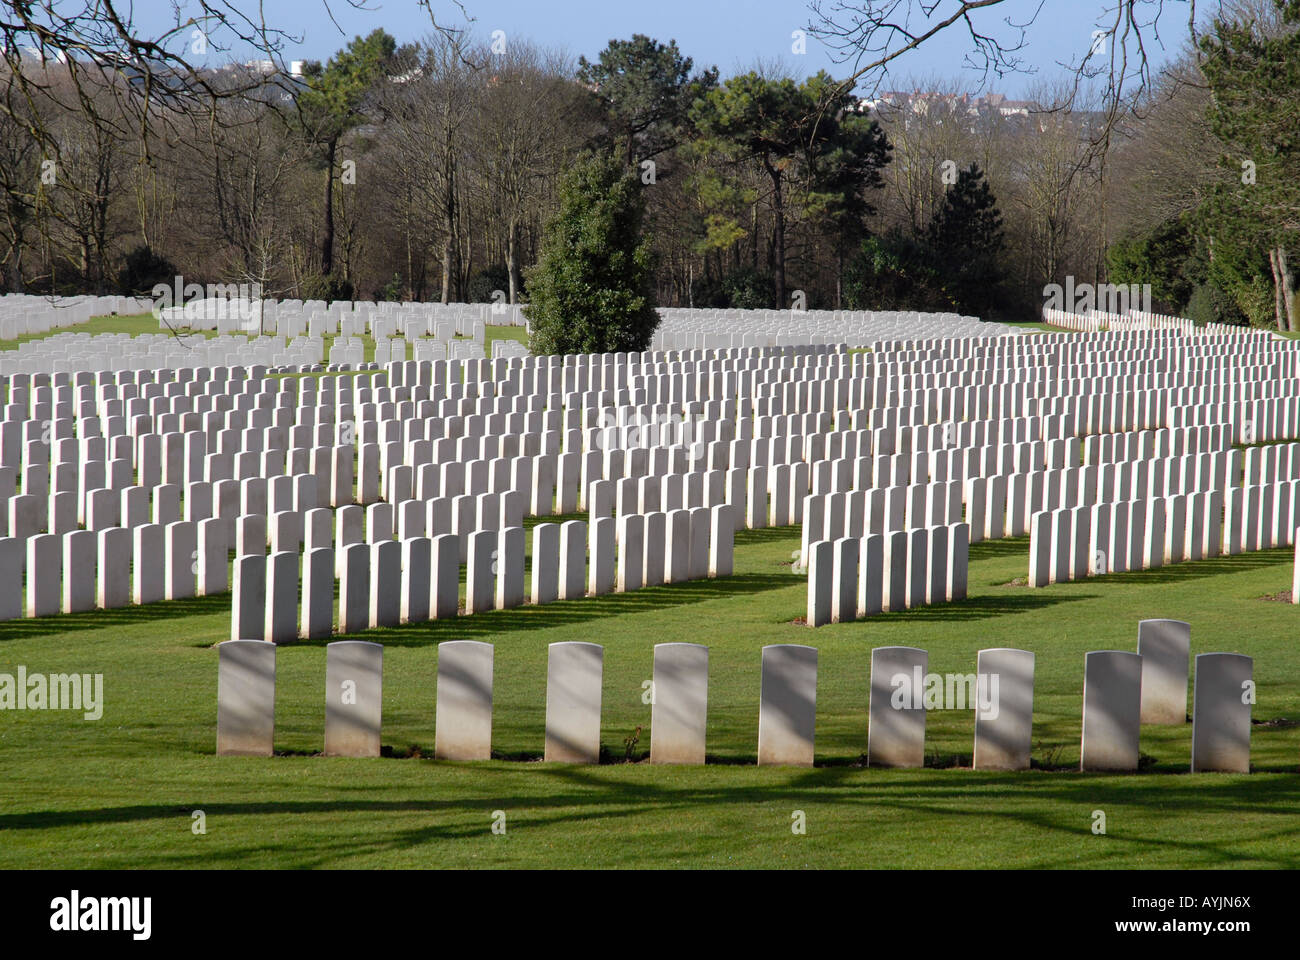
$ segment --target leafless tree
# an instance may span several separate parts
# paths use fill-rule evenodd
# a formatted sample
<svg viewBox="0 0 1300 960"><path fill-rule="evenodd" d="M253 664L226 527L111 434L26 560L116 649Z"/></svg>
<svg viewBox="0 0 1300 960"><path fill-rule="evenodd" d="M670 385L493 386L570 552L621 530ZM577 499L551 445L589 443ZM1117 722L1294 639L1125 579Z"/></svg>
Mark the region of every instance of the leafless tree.
<svg viewBox="0 0 1300 960"><path fill-rule="evenodd" d="M596 129L589 96L573 82L574 64L569 57L516 41L502 54L492 57L469 134L468 151L475 159L475 173L489 198L488 216L500 225L504 246L504 262L507 274L509 303L517 303L522 290L520 231L527 219L535 219L540 206L536 201L553 187L556 172Z"/></svg>

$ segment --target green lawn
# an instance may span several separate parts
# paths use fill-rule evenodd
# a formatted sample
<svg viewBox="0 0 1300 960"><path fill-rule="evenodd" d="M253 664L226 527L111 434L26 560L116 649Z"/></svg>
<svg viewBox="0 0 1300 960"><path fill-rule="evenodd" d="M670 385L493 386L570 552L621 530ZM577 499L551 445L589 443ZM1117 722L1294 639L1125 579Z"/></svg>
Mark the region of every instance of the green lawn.
<svg viewBox="0 0 1300 960"><path fill-rule="evenodd" d="M324 644L298 643L278 650L276 758L215 758L216 652L229 624L228 596L0 625L0 671L104 673L106 704L99 722L60 712L4 712L0 725L0 867L399 867L403 866L1038 867L1299 867L1300 861L1300 678L1295 650L1297 607L1260 598L1290 588L1291 552L1271 551L1033 589L1009 584L1027 572L1025 539L973 545L968 601L812 630L792 622L804 613L806 582L789 571L797 527L738 534L736 577L360 634L386 644L383 759L322 758ZM1251 776L1187 775L1191 727L1143 729L1146 772L1130 776L1077 773L1083 655L1093 649L1134 649L1139 618L1176 617L1192 622L1193 652L1236 651L1254 655L1258 696ZM1034 770L1019 775L969 770L974 717L968 712L930 712L927 770L863 769L870 648L891 643L923 647L935 672L972 672L979 648L1016 645L1037 653ZM645 759L651 709L640 701L655 642L690 640L710 646L709 764L702 768L653 767L644 762L583 767L541 764L547 644L583 639L605 645L603 747L619 762L637 725L643 728L632 755ZM760 648L768 643L811 643L820 651L816 769L755 767ZM494 743L501 760L461 764L431 761L438 640L485 639L496 644ZM1091 833L1094 810L1107 814L1106 836ZM790 831L796 809L807 816L806 836ZM190 832L195 810L206 814L206 835ZM505 812L506 835L491 833L494 811Z"/></svg>
<svg viewBox="0 0 1300 960"><path fill-rule="evenodd" d="M51 330L43 333L24 335L14 339L0 340L0 350L13 350L23 343L47 338L62 333L109 334L127 333L133 337L145 334L167 333L169 329L160 326L159 321L148 313L133 315L109 315L93 317L87 322L64 328ZM215 336L215 331L194 331L184 327L176 327L173 332L181 336L201 336L208 338Z"/></svg>

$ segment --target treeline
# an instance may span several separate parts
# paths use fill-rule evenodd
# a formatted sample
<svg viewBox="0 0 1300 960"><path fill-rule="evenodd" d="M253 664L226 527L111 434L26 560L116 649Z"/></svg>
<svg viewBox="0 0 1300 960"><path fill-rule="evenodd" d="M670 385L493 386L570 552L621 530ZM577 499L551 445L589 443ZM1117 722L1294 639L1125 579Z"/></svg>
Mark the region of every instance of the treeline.
<svg viewBox="0 0 1300 960"><path fill-rule="evenodd" d="M1187 49L1136 115L1142 119L1126 124L1115 160L1125 174L1117 186L1115 239L1108 251L1109 274L1116 283L1150 284L1156 301L1165 309L1197 320L1300 330L1300 309L1294 271L1300 248L1300 6L1299 0L1237 0Z"/></svg>
<svg viewBox="0 0 1300 960"><path fill-rule="evenodd" d="M445 34L405 46L378 30L292 77L232 67L212 73L208 97L139 90L126 76L96 84L67 64L23 61L40 76L39 90L0 76L0 276L5 290L140 293L178 273L198 283L257 283L268 297L522 302L562 202L558 185L591 153L610 157L639 183L649 300L665 305L950 310L1000 320L1035 320L1049 284L1152 283L1158 308L1226 322L1273 322L1295 311L1288 243L1295 229L1295 156L1278 146L1300 100L1293 11L1282 4L1264 25L1239 10L1187 52L1162 89L1117 124L1103 111L1078 108L1076 90L1039 88L1023 108L1007 110L934 80L918 85L926 93L862 111L855 95L825 73L797 80L762 68L725 79L668 44L642 36L612 41L592 62L504 37L479 46ZM1248 155L1255 193L1224 173ZM150 96L145 124L123 102ZM1245 10L1274 9L1273 0L1254 0Z"/></svg>
<svg viewBox="0 0 1300 960"><path fill-rule="evenodd" d="M0 232L4 289L37 292L143 292L178 273L199 283L258 283L267 296L465 301L526 300L525 273L540 257L544 228L558 208L557 184L585 151L610 152L634 173L644 192L657 303L695 306L948 309L994 316L1032 315L1041 285L1064 270L1096 274L1098 246L1052 239L1050 259L1037 258L1061 213L1056 196L1036 196L1042 172L1058 158L1038 157L1042 122L972 112L966 97L935 98L927 108L859 112L856 98L823 72L802 81L758 70L721 80L716 69L699 69L675 45L640 36L610 43L596 60L572 59L518 40L475 47L444 35L404 46L377 30L295 77L268 74L260 85L243 67L213 72L213 98L159 96L143 129L122 99L142 95L127 79L98 84L58 63L23 62L41 73L41 97L20 96L10 75L0 133L4 209ZM1075 119L1053 116L1056 152L1079 148Z"/></svg>

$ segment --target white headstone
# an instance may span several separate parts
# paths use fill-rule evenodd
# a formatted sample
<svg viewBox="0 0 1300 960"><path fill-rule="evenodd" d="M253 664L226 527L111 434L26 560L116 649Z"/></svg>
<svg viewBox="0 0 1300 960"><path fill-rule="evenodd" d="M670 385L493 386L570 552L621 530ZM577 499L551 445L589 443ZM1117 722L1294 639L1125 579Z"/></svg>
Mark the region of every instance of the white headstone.
<svg viewBox="0 0 1300 960"><path fill-rule="evenodd" d="M598 763L600 750L600 728L603 664L603 647L594 643L569 641L550 644L548 654L546 728L544 759L550 761L581 763Z"/></svg>
<svg viewBox="0 0 1300 960"><path fill-rule="evenodd" d="M481 641L460 640L443 642L438 645L438 664L435 727L435 758L462 761L490 759L491 747L493 692L493 645Z"/></svg>
<svg viewBox="0 0 1300 960"><path fill-rule="evenodd" d="M329 643L326 647L326 705L324 751L326 756L378 757L381 749L383 645L354 639Z"/></svg>
<svg viewBox="0 0 1300 960"><path fill-rule="evenodd" d="M1081 752L1081 769L1107 771L1136 770L1140 759L1139 750L1142 659L1138 654L1121 651L1095 651L1086 653Z"/></svg>
<svg viewBox="0 0 1300 960"><path fill-rule="evenodd" d="M895 646L875 648L871 652L868 742L868 766L923 767L926 713L924 699L928 652L914 647Z"/></svg>
<svg viewBox="0 0 1300 960"><path fill-rule="evenodd" d="M1141 695L1141 722L1147 724L1180 725L1186 723L1188 671L1190 658L1190 625L1183 621L1163 619L1148 619L1139 622L1137 652L1142 658Z"/></svg>
<svg viewBox="0 0 1300 960"><path fill-rule="evenodd" d="M758 765L812 766L814 761L817 665L818 652L816 647L789 644L763 646L758 741Z"/></svg>
<svg viewBox="0 0 1300 960"><path fill-rule="evenodd" d="M271 756L273 752L274 725L276 646L256 639L236 639L219 643L217 755Z"/></svg>
<svg viewBox="0 0 1300 960"><path fill-rule="evenodd" d="M977 658L974 750L973 765L974 769L1008 770L1026 770L1031 766L1034 673L1035 657L1032 652L1010 648L993 648L979 651Z"/></svg>
<svg viewBox="0 0 1300 960"><path fill-rule="evenodd" d="M655 644L651 730L651 763L682 764L704 764L705 756L708 686L708 648L700 644L673 642Z"/></svg>
<svg viewBox="0 0 1300 960"><path fill-rule="evenodd" d="M1191 763L1192 772L1219 772L1250 773L1251 705L1253 701L1253 659L1247 656L1229 653L1207 653L1196 656Z"/></svg>

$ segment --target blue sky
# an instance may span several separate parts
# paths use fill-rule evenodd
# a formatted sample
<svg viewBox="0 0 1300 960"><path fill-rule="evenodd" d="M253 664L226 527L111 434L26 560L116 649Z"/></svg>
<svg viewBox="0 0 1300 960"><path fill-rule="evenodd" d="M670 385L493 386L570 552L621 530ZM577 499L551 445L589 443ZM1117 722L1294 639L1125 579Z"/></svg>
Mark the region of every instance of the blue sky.
<svg viewBox="0 0 1300 960"><path fill-rule="evenodd" d="M823 68L842 76L850 71L834 60L832 51L809 36L805 56L793 55L791 32L806 27L811 13L803 0L464 0L466 10L475 19L471 31L486 41L494 30L593 59L610 39L644 33L662 41L676 39L681 50L699 65L718 65L724 76L750 68L758 58L781 61L798 77ZM429 14L414 0L366 0L365 9L356 9L345 0L264 0L267 19L302 40L285 46L285 59L324 59L356 35L382 26L401 41L415 40L429 32ZM1066 76L1065 64L1085 55L1100 18L1113 8L1116 0L1043 0L1041 10L1025 36L1026 45L1020 53L1033 73L991 77L983 87L1017 98L1037 82ZM955 26L897 62L885 87L905 87L905 81L940 77L960 81L973 91L981 84L980 72L962 68L962 62L971 45L967 33ZM978 26L1011 43L1020 35L1002 21L1026 21L1039 6L1039 0L1010 0L989 11ZM1166 36L1166 50L1152 52L1157 64L1176 51L1185 22L1186 6L1172 0L1161 27ZM434 9L447 23L464 24L464 18L451 0L432 0ZM138 23L155 26L142 11L154 6L160 30L169 16L162 1L136 7ZM241 9L254 9L253 0L230 0ZM181 10L196 7L192 0L180 0Z"/></svg>

